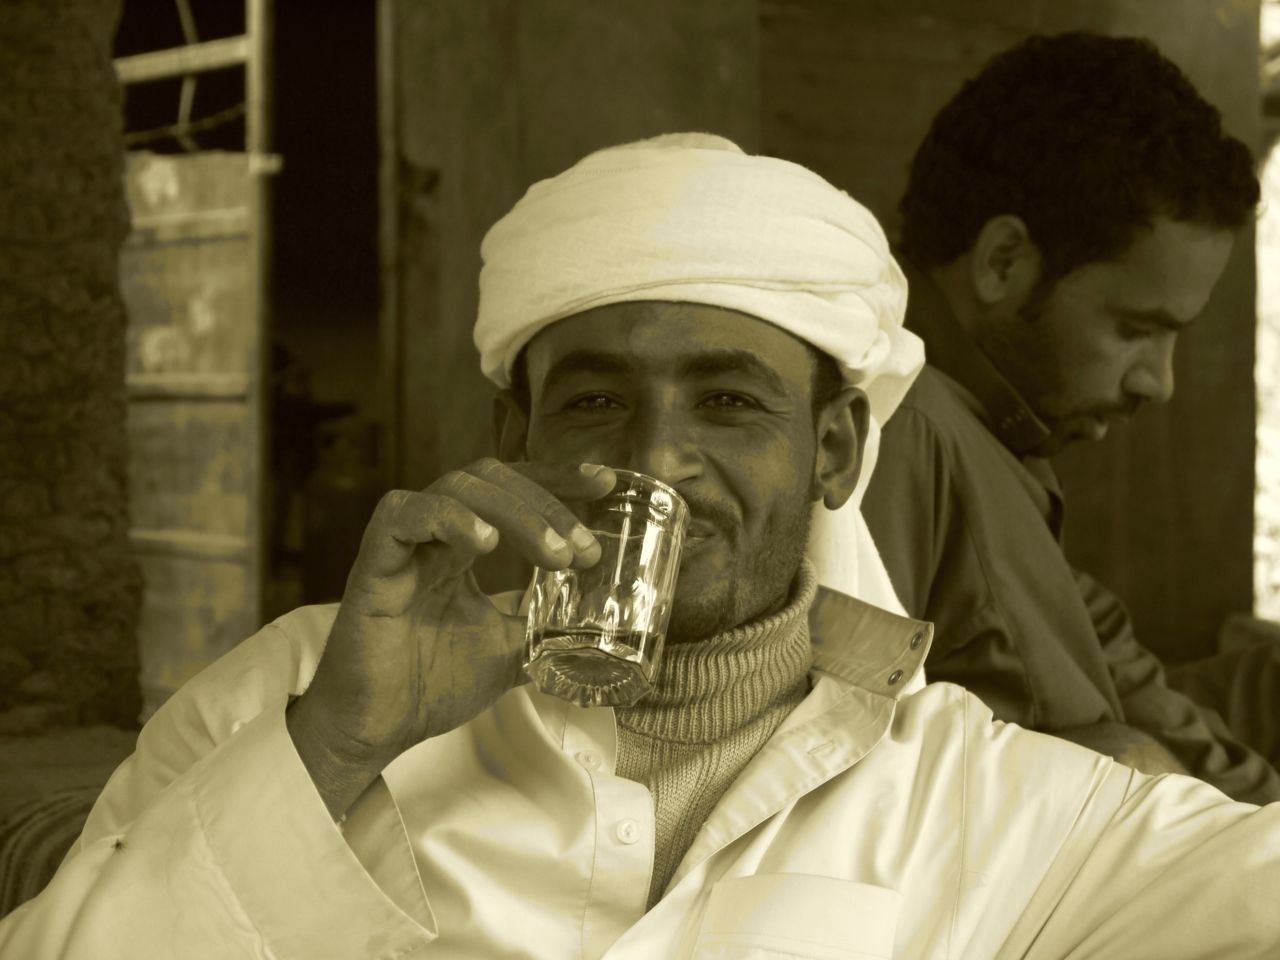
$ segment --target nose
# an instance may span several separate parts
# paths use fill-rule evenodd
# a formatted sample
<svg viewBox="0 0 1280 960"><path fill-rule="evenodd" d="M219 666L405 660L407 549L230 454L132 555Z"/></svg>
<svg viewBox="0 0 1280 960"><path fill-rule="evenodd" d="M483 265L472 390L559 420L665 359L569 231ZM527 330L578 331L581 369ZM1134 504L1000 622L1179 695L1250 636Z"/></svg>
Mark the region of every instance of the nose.
<svg viewBox="0 0 1280 960"><path fill-rule="evenodd" d="M1127 371L1122 386L1126 395L1148 402L1165 403L1172 397L1174 390L1174 373L1173 362L1175 339L1171 336L1155 342L1147 353Z"/></svg>
<svg viewBox="0 0 1280 960"><path fill-rule="evenodd" d="M633 421L626 459L629 468L656 478L674 487L701 476L703 469L703 456L697 441L696 427L689 417L674 408L647 412Z"/></svg>

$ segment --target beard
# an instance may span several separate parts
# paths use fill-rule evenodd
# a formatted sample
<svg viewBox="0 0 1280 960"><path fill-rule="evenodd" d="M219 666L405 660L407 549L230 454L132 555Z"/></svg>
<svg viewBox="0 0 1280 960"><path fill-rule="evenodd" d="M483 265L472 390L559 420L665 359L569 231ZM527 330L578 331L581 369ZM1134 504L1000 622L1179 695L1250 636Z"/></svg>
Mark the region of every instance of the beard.
<svg viewBox="0 0 1280 960"><path fill-rule="evenodd" d="M667 632L667 643L679 643L701 641L775 612L785 605L807 547L812 517L812 504L806 491L802 491L785 503L768 518L758 542L744 543L742 527L720 522L715 524L733 552L733 560L710 584L699 585L692 595L681 595L679 581ZM721 519L714 508L702 512L690 503L692 514L715 522ZM738 534L731 541L727 538L731 532Z"/></svg>

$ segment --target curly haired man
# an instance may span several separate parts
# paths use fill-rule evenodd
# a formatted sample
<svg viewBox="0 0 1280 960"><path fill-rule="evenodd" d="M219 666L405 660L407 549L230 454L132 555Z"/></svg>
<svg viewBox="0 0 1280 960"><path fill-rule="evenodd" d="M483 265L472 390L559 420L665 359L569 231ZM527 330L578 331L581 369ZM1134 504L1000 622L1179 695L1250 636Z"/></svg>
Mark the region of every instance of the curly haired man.
<svg viewBox="0 0 1280 960"><path fill-rule="evenodd" d="M939 632L928 662L930 679L958 682L980 696L999 718L1075 740L1149 772L1186 770L1238 799L1259 803L1280 799L1280 735L1240 742L1218 714L1169 687L1161 662L1137 642L1125 607L1105 587L1070 566L1062 552L1063 494L1047 458L1073 441L1102 439L1110 424L1173 394L1173 350L1179 333L1201 313L1225 266L1238 231L1252 218L1260 194L1249 149L1222 130L1221 117L1175 65L1146 40L1075 33L1033 37L996 57L939 112L913 161L903 199L902 261L912 287L906 325L924 339L929 363L886 431L865 514L907 612L936 622ZM1263 650L1264 670L1277 666ZM1276 713L1274 698L1259 711Z"/></svg>

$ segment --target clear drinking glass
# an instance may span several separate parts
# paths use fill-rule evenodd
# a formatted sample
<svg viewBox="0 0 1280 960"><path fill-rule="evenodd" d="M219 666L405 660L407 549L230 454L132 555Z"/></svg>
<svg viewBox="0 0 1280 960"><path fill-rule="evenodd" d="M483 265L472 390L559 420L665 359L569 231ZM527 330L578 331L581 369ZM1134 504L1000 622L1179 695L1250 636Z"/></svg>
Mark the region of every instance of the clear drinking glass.
<svg viewBox="0 0 1280 960"><path fill-rule="evenodd" d="M583 706L631 706L650 689L659 664L674 595L689 507L673 488L649 476L616 469L617 483L612 492L601 499L577 506L577 513L602 546L601 559L589 569L552 571L536 568L530 585L524 668L538 689Z"/></svg>

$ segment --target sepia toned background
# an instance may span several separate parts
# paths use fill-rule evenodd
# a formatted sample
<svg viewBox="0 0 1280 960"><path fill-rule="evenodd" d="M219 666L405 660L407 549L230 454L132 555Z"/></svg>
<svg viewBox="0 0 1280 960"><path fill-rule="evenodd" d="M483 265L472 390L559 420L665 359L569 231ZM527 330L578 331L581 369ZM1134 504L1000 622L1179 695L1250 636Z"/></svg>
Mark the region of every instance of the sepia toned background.
<svg viewBox="0 0 1280 960"><path fill-rule="evenodd" d="M988 58L1029 34L1082 28L1152 38L1223 112L1228 128L1265 159L1280 127L1280 7L1257 0L385 0L363 5L214 0L11 0L0 7L0 656L0 813L71 786L100 786L144 720L186 679L270 619L301 603L336 600L372 504L390 486L416 487L491 450L490 395L471 343L481 236L529 185L601 146L675 130L708 130L811 167L870 207L894 236L908 162L934 114ZM1097 446L1069 451L1058 463L1068 492L1068 553L1131 604L1141 640L1171 663L1211 654L1231 613L1280 614L1280 298L1271 275L1280 252L1280 224L1271 206L1240 242L1207 311L1178 348L1176 398ZM521 567L498 557L482 570L489 587L520 585ZM1280 172L1267 167L1271 198L1280 196Z"/></svg>

